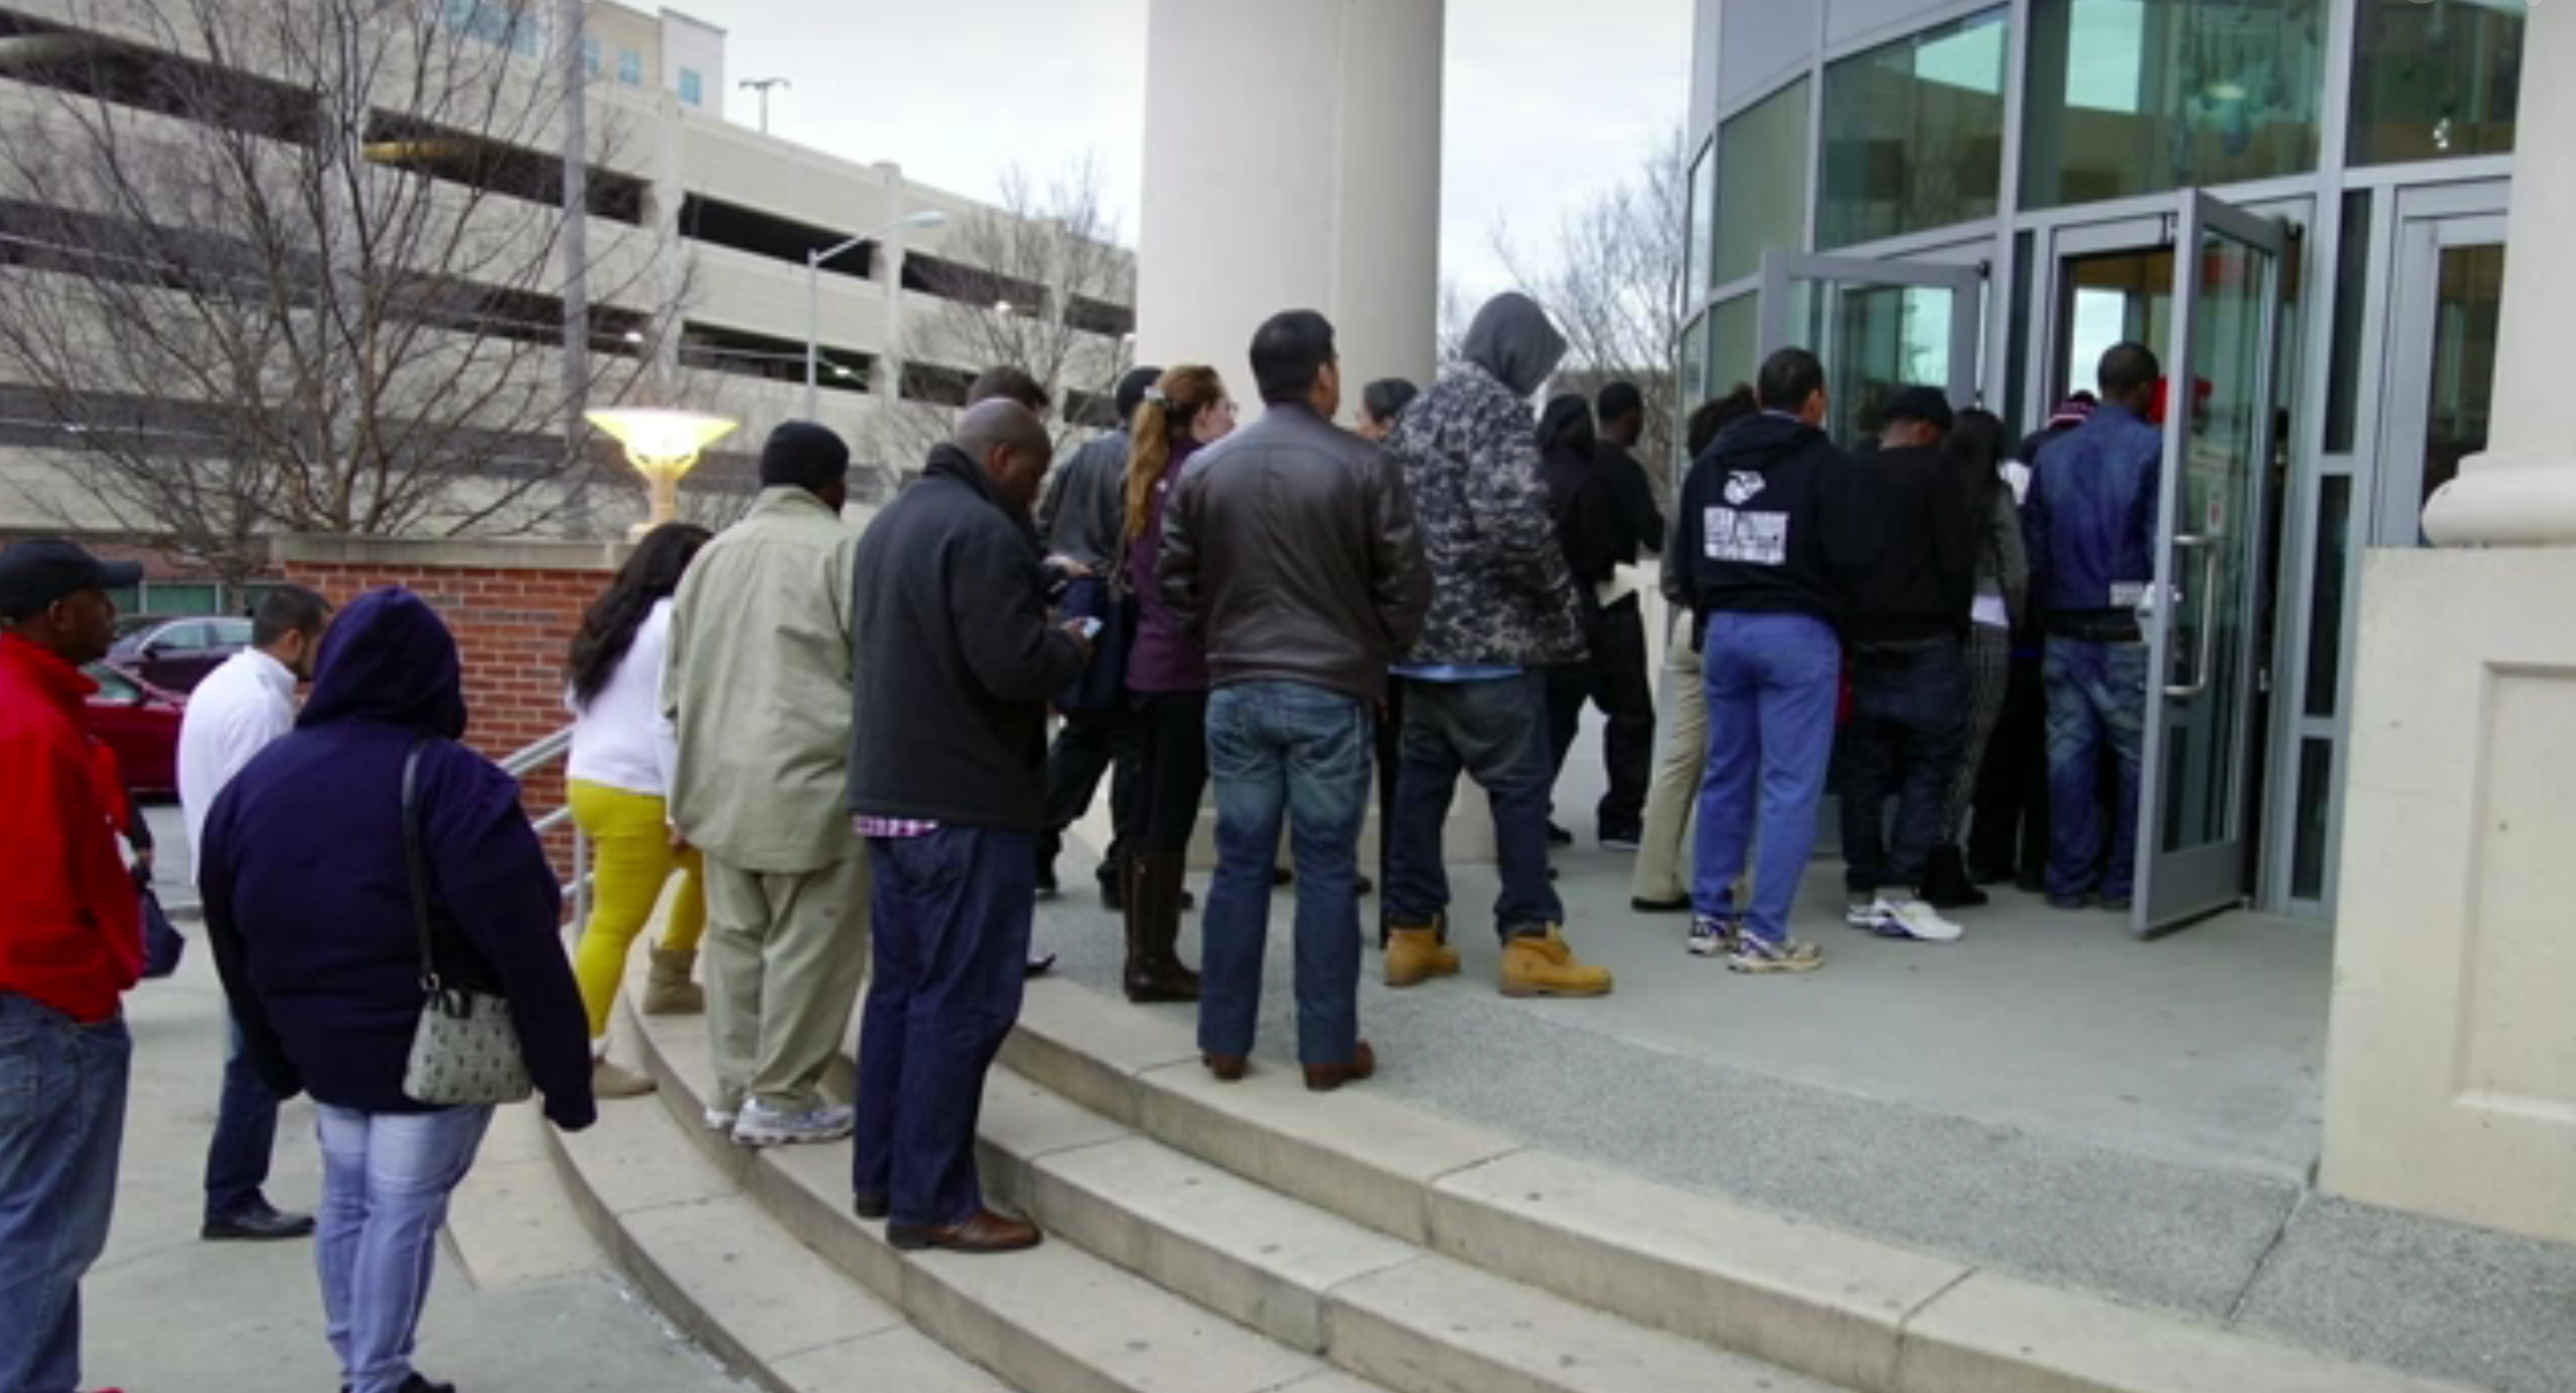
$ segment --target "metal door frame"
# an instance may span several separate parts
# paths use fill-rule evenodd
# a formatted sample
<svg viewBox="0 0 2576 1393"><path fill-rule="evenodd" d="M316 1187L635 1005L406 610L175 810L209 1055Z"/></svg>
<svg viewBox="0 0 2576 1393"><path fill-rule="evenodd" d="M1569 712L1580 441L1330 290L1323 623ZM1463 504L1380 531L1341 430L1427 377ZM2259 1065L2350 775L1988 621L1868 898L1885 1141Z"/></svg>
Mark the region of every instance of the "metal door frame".
<svg viewBox="0 0 2576 1393"><path fill-rule="evenodd" d="M2186 684L2174 684L2172 598L2202 579L2185 574L2186 556L2197 553L2214 560L2228 538L2181 531L2192 412L2186 407L2167 411L2158 513L2156 578L2149 596L2159 601L2146 633L2151 652L2143 738L2132 932L2148 936L2245 902L2246 840L2262 830L2244 811L2253 770L2253 716L2259 676L2258 627L2249 613L2236 634L2238 683L2228 768L2221 771L2236 818L2231 837L2172 852L2162 850L2162 829L2169 795L2164 769L2171 704L2201 695ZM2250 603L2264 588L2259 545L2265 534L2263 471L2268 469L2275 425L2272 409L2283 328L2282 283L2291 241L2288 226L2195 190L2183 193L2177 221L2171 360L2165 366L2167 380L2178 385L2197 380L2194 335L2199 317L2203 235L2211 231L2266 253L2261 297L2270 303L2256 357L2254 472L2248 505L2238 526L2257 550L2248 568L2243 599ZM2216 656L2213 645L2204 641L2193 674L2205 685ZM2219 628L2214 610L2204 618L2205 635Z"/></svg>
<svg viewBox="0 0 2576 1393"><path fill-rule="evenodd" d="M2506 243L2506 193L2502 185L2405 191L2398 196L2388 274L2385 351L2379 366L2380 419L2367 502L2369 513L2359 546L2410 547L2420 545L2422 467L2418 449L2429 427L2429 382L2434 360L2441 255L2446 250Z"/></svg>

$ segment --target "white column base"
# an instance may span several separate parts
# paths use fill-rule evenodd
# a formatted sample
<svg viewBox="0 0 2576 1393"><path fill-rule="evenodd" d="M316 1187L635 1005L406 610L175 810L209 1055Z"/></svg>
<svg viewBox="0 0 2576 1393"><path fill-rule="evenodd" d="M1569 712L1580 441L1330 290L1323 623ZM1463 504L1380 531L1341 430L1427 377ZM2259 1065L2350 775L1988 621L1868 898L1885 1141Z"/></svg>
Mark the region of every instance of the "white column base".
<svg viewBox="0 0 2576 1393"><path fill-rule="evenodd" d="M2576 1242L2576 929L2570 929L2569 890L2576 878L2576 636L2566 605L2576 590L2576 549L2374 550L2366 556L2347 786L2321 1186L2359 1200L2564 1242ZM2514 478L2504 486L2576 503L2576 486ZM2486 488L2502 471L2463 491L2484 509Z"/></svg>
<svg viewBox="0 0 2576 1393"><path fill-rule="evenodd" d="M2444 547L2576 545L2576 455L2512 456L2491 452L2467 458L2459 475L2436 492L2422 515L2425 534L2436 544Z"/></svg>

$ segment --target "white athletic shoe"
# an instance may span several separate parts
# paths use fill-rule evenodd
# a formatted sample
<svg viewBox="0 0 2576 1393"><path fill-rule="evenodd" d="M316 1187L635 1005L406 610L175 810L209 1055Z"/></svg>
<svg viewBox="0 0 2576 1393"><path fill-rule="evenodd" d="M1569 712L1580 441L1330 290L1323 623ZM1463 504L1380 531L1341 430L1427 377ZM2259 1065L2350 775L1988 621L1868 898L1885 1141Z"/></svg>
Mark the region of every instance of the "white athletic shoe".
<svg viewBox="0 0 2576 1393"><path fill-rule="evenodd" d="M731 1136L737 1145L756 1147L833 1142L850 1136L854 1128L854 1109L845 1105L825 1105L794 1114L773 1109L754 1100L746 1104Z"/></svg>
<svg viewBox="0 0 2576 1393"><path fill-rule="evenodd" d="M1884 937L1906 938L1933 943L1955 943L1965 935L1962 927L1941 917L1934 907L1919 898L1882 891L1872 906L1876 920L1874 931Z"/></svg>

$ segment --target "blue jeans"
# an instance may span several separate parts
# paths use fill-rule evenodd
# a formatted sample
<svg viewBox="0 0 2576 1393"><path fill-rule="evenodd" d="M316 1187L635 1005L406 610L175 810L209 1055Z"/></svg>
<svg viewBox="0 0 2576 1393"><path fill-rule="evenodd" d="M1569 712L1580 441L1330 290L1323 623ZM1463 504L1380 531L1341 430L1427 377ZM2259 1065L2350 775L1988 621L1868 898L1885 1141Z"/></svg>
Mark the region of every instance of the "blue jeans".
<svg viewBox="0 0 2576 1393"><path fill-rule="evenodd" d="M315 1115L325 1171L315 1248L329 1338L352 1393L396 1393L415 1371L411 1359L451 1195L468 1173L494 1113L490 1106L460 1107L425 1113L369 1113L317 1103Z"/></svg>
<svg viewBox="0 0 2576 1393"><path fill-rule="evenodd" d="M2051 899L2074 899L2098 890L2106 900L2128 900L2134 893L2143 738L2150 648L2142 642L2098 642L2050 636L2047 641L2042 677L2046 693L2051 841L2046 887ZM2106 747L2117 764L2117 789L2106 859L2099 772Z"/></svg>
<svg viewBox="0 0 2576 1393"><path fill-rule="evenodd" d="M1295 971L1300 1061L1307 1065L1350 1063L1358 1041L1356 997L1361 945L1355 850L1367 803L1373 751L1372 714L1360 701L1325 688L1289 681L1252 681L1220 687L1211 694L1208 716L1209 759L1217 809L1219 862L1204 915L1199 1044L1203 1054L1249 1056L1260 1006L1275 856L1283 819L1289 823L1295 880Z"/></svg>
<svg viewBox="0 0 2576 1393"><path fill-rule="evenodd" d="M26 997L0 992L0 1389L8 1393L71 1393L79 1384L81 1278L105 1247L117 1184L132 1045L121 1019L84 1026Z"/></svg>
<svg viewBox="0 0 2576 1393"><path fill-rule="evenodd" d="M259 1077L247 1056L238 1023L231 1023L217 1118L205 1165L205 1217L208 1222L238 1216L266 1204L263 1189L271 1168L280 1099Z"/></svg>
<svg viewBox="0 0 2576 1393"><path fill-rule="evenodd" d="M1839 736L1843 758L1840 812L1847 890L1860 894L1901 886L1908 895L1920 885L1932 847L1940 840L1948 793L1956 778L1967 727L1968 683L1961 643L1945 639L1907 647L1876 646L1856 649L1850 661L1854 714ZM1887 836L1886 803L1892 795L1898 802L1893 843Z"/></svg>
<svg viewBox="0 0 2576 1393"><path fill-rule="evenodd" d="M1494 913L1499 936L1540 935L1564 918L1560 899L1548 878L1547 829L1554 765L1546 675L1533 673L1510 678L1468 682L1411 681L1408 686L1396 810L1385 894L1392 924L1427 926L1451 903L1442 838L1458 779L1462 771L1486 790L1491 806L1502 885Z"/></svg>
<svg viewBox="0 0 2576 1393"><path fill-rule="evenodd" d="M1723 612L1710 614L1702 654L1708 721L1708 753L1698 812L1692 899L1697 914L1742 922L1744 932L1775 944L1788 939L1788 918L1814 846L1818 808L1832 755L1842 653L1833 628L1803 614ZM1755 843L1758 780L1759 852L1750 907L1734 905L1730 885Z"/></svg>
<svg viewBox="0 0 2576 1393"><path fill-rule="evenodd" d="M985 1075L1020 1014L1034 909L1037 839L1033 833L945 826L924 836L870 839L873 868L873 969L859 1034L853 1185L856 1192L890 1197L893 1224L941 1228L966 1221L985 1207L974 1156Z"/></svg>

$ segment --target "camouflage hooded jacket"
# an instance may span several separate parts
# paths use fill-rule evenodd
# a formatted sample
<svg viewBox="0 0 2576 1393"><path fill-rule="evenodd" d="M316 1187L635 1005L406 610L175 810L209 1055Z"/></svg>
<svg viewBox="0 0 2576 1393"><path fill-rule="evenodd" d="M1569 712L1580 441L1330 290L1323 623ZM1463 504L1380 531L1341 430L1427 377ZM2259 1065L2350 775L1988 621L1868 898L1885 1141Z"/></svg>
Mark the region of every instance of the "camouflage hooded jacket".
<svg viewBox="0 0 2576 1393"><path fill-rule="evenodd" d="M1535 428L1527 403L1564 355L1565 342L1536 303L1516 293L1490 301L1474 320L1459 358L1434 385L1404 409L1384 446L1400 460L1433 580L1433 599L1420 639L1400 660L1410 665L1501 665L1536 667L1581 662L1586 655L1580 612L1540 474Z"/></svg>

